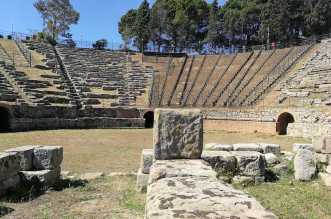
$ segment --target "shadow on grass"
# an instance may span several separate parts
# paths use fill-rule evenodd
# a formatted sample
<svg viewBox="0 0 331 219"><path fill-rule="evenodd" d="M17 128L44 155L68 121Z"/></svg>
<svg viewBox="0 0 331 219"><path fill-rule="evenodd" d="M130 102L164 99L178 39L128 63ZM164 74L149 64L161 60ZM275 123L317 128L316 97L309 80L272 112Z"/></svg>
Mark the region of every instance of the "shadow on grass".
<svg viewBox="0 0 331 219"><path fill-rule="evenodd" d="M85 187L88 182L84 180L80 180L62 179L58 180L53 186L45 186L44 183L41 183L38 178L36 178L29 181L22 182L19 187L16 188L8 191L6 196L1 200L5 202L16 203L28 202L33 200L39 197L47 192L48 190L55 191L59 192L69 188Z"/></svg>
<svg viewBox="0 0 331 219"><path fill-rule="evenodd" d="M9 214L15 210L12 208L7 207L3 206L0 205L0 217L2 217L8 214Z"/></svg>

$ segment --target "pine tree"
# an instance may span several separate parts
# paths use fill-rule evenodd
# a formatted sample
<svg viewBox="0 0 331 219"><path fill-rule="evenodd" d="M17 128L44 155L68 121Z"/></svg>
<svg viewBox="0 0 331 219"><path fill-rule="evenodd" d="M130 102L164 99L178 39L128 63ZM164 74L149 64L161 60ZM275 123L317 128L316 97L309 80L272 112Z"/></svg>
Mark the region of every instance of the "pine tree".
<svg viewBox="0 0 331 219"><path fill-rule="evenodd" d="M136 21L135 26L135 33L136 37L135 42L136 47L142 52L143 52L147 45L150 39L150 31L149 27L150 21L150 11L149 4L147 0L143 0L137 11Z"/></svg>
<svg viewBox="0 0 331 219"><path fill-rule="evenodd" d="M222 39L222 23L219 10L218 1L216 0L214 0L212 4L211 5L209 12L209 16L207 30L208 32L205 41L212 49L215 49L221 45Z"/></svg>

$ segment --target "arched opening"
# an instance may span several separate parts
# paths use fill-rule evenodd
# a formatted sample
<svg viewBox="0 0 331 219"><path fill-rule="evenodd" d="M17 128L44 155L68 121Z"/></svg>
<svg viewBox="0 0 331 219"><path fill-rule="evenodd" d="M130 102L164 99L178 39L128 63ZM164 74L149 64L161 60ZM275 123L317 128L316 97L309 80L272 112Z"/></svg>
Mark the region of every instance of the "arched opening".
<svg viewBox="0 0 331 219"><path fill-rule="evenodd" d="M149 111L144 114L145 124L145 128L153 128L154 122L154 113L153 111Z"/></svg>
<svg viewBox="0 0 331 219"><path fill-rule="evenodd" d="M294 123L295 122L294 117L289 113L285 112L280 115L279 116L276 125L276 132L280 135L286 135L287 133L288 124L290 123Z"/></svg>
<svg viewBox="0 0 331 219"><path fill-rule="evenodd" d="M6 132L10 131L10 115L7 109L2 107L0 107L0 132Z"/></svg>

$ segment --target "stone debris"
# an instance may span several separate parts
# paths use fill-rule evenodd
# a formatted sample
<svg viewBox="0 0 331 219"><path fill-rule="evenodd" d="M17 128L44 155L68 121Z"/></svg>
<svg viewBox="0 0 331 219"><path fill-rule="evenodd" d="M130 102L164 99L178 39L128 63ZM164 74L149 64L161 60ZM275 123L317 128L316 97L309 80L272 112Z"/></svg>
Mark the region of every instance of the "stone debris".
<svg viewBox="0 0 331 219"><path fill-rule="evenodd" d="M150 170L151 165L152 167L154 156L154 151L151 149L145 149L142 151L141 158L141 163L140 161L141 167L140 166L142 173L149 174Z"/></svg>
<svg viewBox="0 0 331 219"><path fill-rule="evenodd" d="M315 175L317 170L316 165L316 161L314 155L312 151L307 149L299 149L296 154L294 160L295 179L301 181L310 181Z"/></svg>
<svg viewBox="0 0 331 219"><path fill-rule="evenodd" d="M200 110L183 110L175 109L177 110L163 109L155 109L154 140L154 154L156 160L183 159L197 159L201 158L201 154L203 149L203 118L202 114Z"/></svg>
<svg viewBox="0 0 331 219"><path fill-rule="evenodd" d="M327 136L321 136L317 137L314 137L313 140L313 146L316 152L319 152L325 154L331 154L331 137Z"/></svg>

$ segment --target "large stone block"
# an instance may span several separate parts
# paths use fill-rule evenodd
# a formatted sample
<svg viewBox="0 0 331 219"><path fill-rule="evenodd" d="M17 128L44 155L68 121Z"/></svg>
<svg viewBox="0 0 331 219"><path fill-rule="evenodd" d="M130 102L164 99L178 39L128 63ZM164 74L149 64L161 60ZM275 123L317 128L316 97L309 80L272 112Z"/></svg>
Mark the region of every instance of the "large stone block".
<svg viewBox="0 0 331 219"><path fill-rule="evenodd" d="M27 171L32 170L33 166L33 159L34 149L39 146L23 146L21 147L13 148L5 151L8 152L15 152L19 155L21 160L20 162L21 170L23 171Z"/></svg>
<svg viewBox="0 0 331 219"><path fill-rule="evenodd" d="M2 181L0 181L0 196L4 195L9 191L7 190L15 189L19 186L20 182L20 178L18 174L11 176L6 179Z"/></svg>
<svg viewBox="0 0 331 219"><path fill-rule="evenodd" d="M265 154L270 153L272 153L278 156L281 154L281 150L280 145L276 144L265 143L261 143L259 144L262 149L263 149L263 153Z"/></svg>
<svg viewBox="0 0 331 219"><path fill-rule="evenodd" d="M50 170L30 171L21 171L20 173L21 179L23 182L27 182L33 184L40 183L40 185L47 187L53 186L60 178L61 172L61 168L58 168Z"/></svg>
<svg viewBox="0 0 331 219"><path fill-rule="evenodd" d="M154 142L154 152L156 160L187 159L200 159L203 147L203 118L202 114L200 110L186 110L164 109L158 109L155 111L155 115L154 136L153 134Z"/></svg>
<svg viewBox="0 0 331 219"><path fill-rule="evenodd" d="M293 152L296 153L297 153L298 150L304 149L312 151L314 151L314 148L312 144L304 144L300 143L296 143L294 144L293 145Z"/></svg>
<svg viewBox="0 0 331 219"><path fill-rule="evenodd" d="M233 144L233 147L234 151L254 151L258 152L263 153L263 149L262 148L259 144L251 143L241 143L239 144Z"/></svg>
<svg viewBox="0 0 331 219"><path fill-rule="evenodd" d="M232 176L236 174L237 170L237 161L235 157L235 156L228 152L224 151L204 151L202 154L202 159L209 163L219 174L224 175L230 175Z"/></svg>
<svg viewBox="0 0 331 219"><path fill-rule="evenodd" d="M163 178L184 177L190 177L194 176L199 177L203 177L216 178L216 172L212 170L211 166L206 162L202 160L156 160L153 164L150 170L149 184L153 183Z"/></svg>
<svg viewBox="0 0 331 219"><path fill-rule="evenodd" d="M206 144L204 147L204 150L217 151L233 151L233 145L225 144L209 143L210 144Z"/></svg>
<svg viewBox="0 0 331 219"><path fill-rule="evenodd" d="M192 218L196 219L233 218L259 218L272 219L277 217L263 208L257 200L249 196L243 192L235 189L229 185L225 184L214 178L198 177L178 177L174 178L168 178L162 179L153 184L148 187L146 204L145 217L147 219L172 218Z"/></svg>
<svg viewBox="0 0 331 219"><path fill-rule="evenodd" d="M137 191L142 193L147 191L148 182L149 178L149 174L147 174L143 173L141 169L139 169L137 173L137 178L136 189Z"/></svg>
<svg viewBox="0 0 331 219"><path fill-rule="evenodd" d="M258 152L252 151L236 151L231 153L236 157L238 167L239 175L248 176L263 176L265 175L266 163L264 155Z"/></svg>
<svg viewBox="0 0 331 219"><path fill-rule="evenodd" d="M154 151L151 149L144 149L142 152L141 157L141 161L140 166L142 173L147 174L149 174L150 170L151 165L152 167L154 156Z"/></svg>
<svg viewBox="0 0 331 219"><path fill-rule="evenodd" d="M308 181L312 179L312 178L316 173L316 160L312 151L311 150L303 149L299 149L296 154L294 161L295 179L297 180L304 181Z"/></svg>
<svg viewBox="0 0 331 219"><path fill-rule="evenodd" d="M13 152L9 152L5 153L1 153L0 156L0 181L6 180L7 179L13 176L17 175L20 170L20 157L17 153Z"/></svg>
<svg viewBox="0 0 331 219"><path fill-rule="evenodd" d="M57 169L61 165L63 158L63 148L59 146L40 146L42 147L35 148L34 151L33 164L34 168L38 170Z"/></svg>

